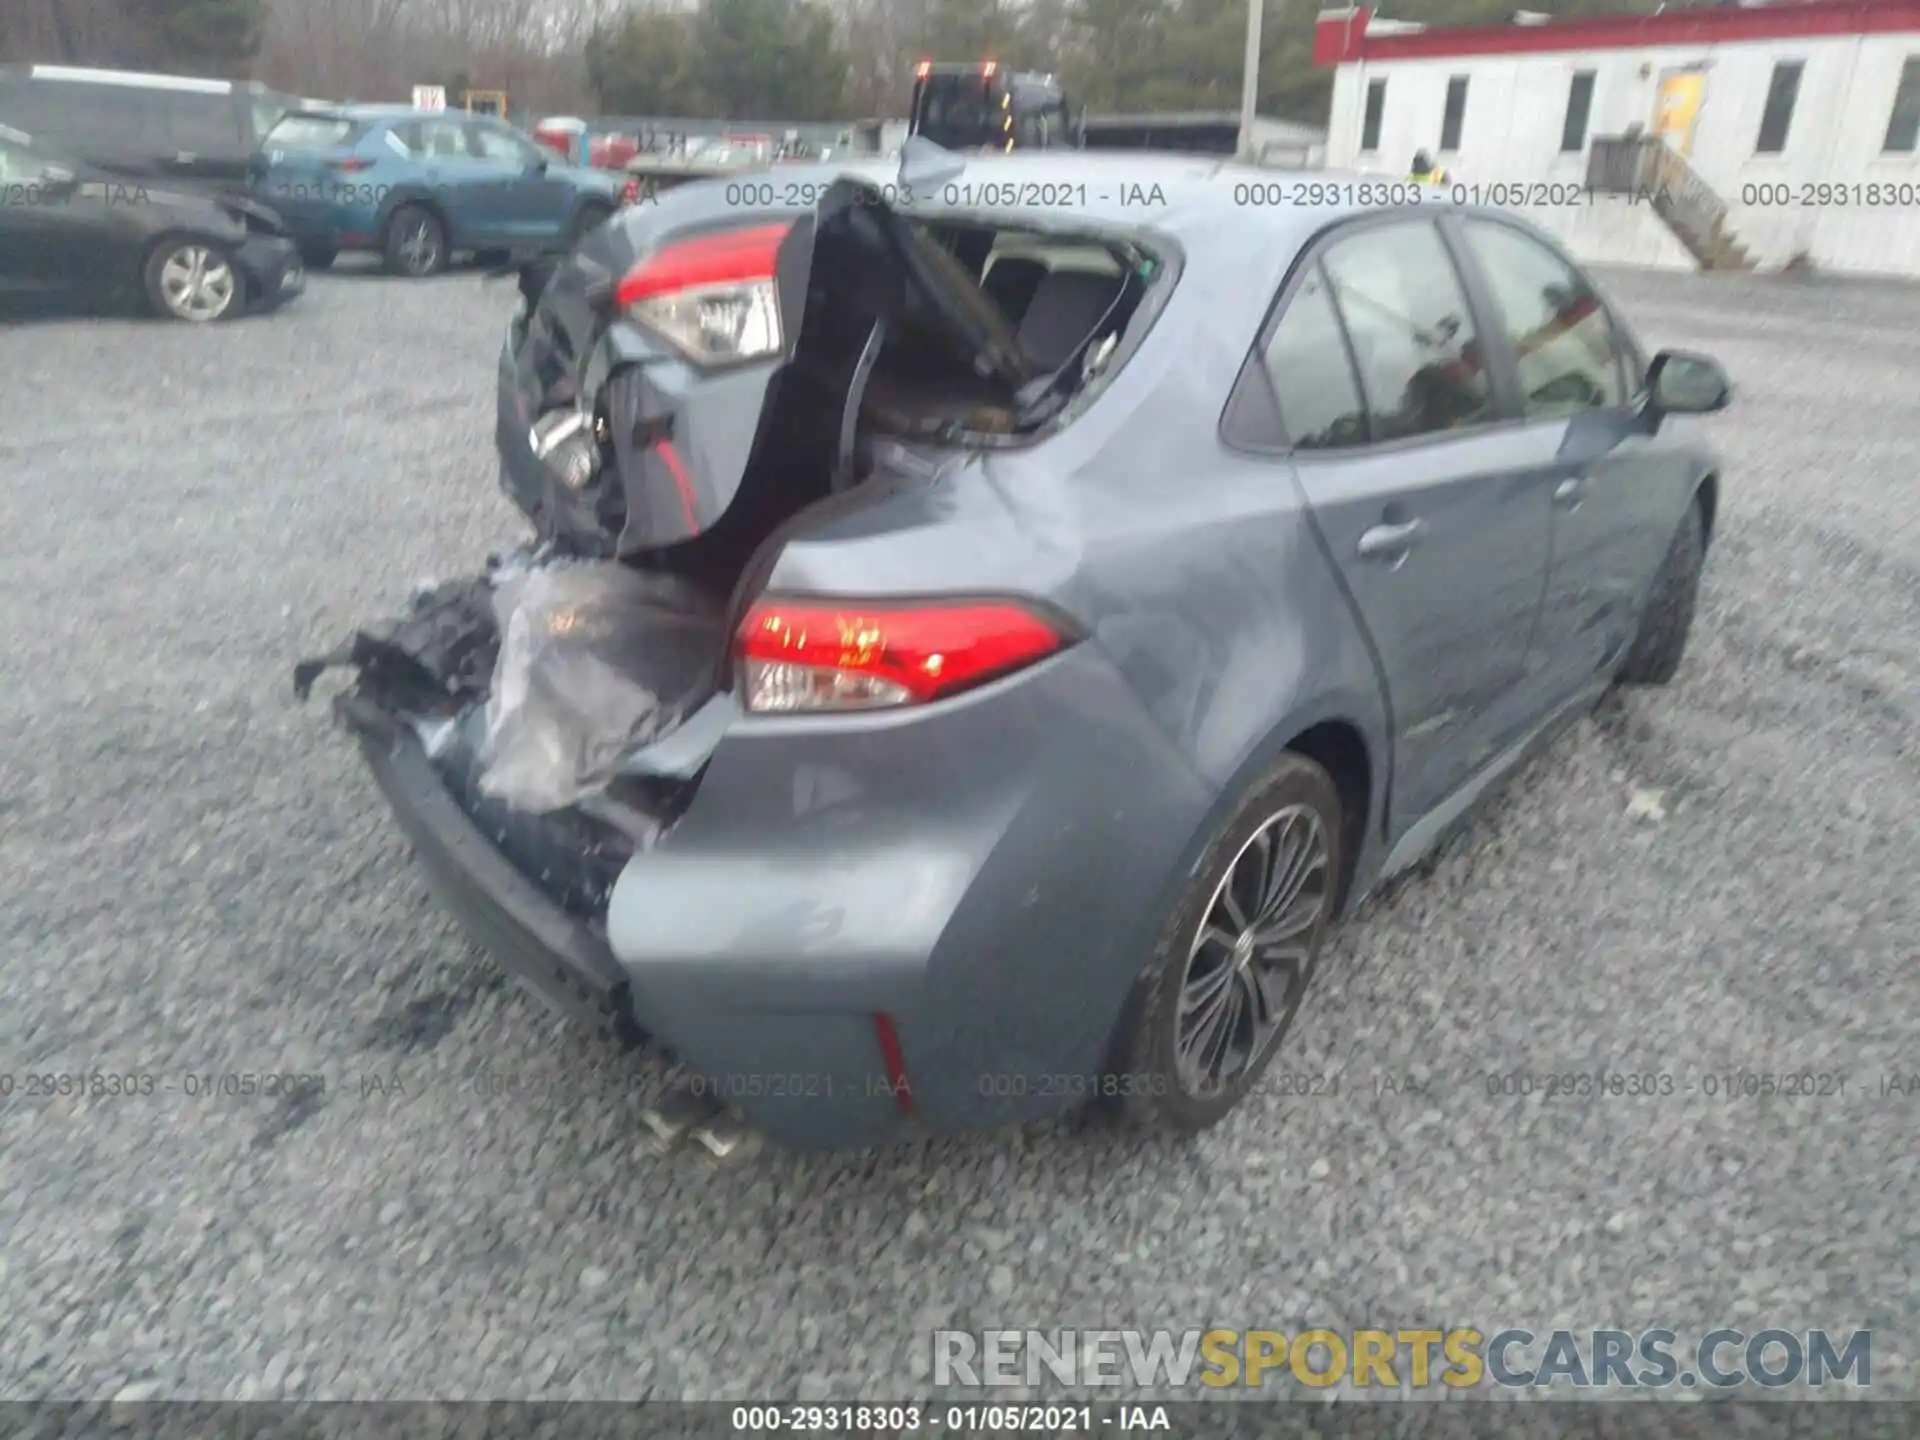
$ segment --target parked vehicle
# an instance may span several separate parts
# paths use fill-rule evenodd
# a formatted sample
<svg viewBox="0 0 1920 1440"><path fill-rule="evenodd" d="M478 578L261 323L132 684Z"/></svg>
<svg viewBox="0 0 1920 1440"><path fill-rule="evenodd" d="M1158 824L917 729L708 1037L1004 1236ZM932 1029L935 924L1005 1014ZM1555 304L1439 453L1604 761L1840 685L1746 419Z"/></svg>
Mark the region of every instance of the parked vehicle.
<svg viewBox="0 0 1920 1440"><path fill-rule="evenodd" d="M250 159L281 114L298 102L258 84L138 72L45 65L0 67L0 122L31 135L106 174L166 184L169 191L245 191Z"/></svg>
<svg viewBox="0 0 1920 1440"><path fill-rule="evenodd" d="M0 293L14 300L58 297L87 303L141 299L160 315L195 322L226 320L247 310L273 308L303 290L304 276L298 252L271 211L242 197L211 197L114 177L39 144L24 132L0 125Z"/></svg>
<svg viewBox="0 0 1920 1440"><path fill-rule="evenodd" d="M908 112L910 133L948 149L1005 152L1016 150L1078 148L1082 143L1080 115L1052 75L1006 72L994 61L956 64L918 61Z"/></svg>
<svg viewBox="0 0 1920 1440"><path fill-rule="evenodd" d="M1257 1084L1296 1015L1331 923L1420 856L1539 740L1617 681L1664 684L1680 664L1720 494L1719 461L1681 417L1723 409L1730 382L1710 358L1643 351L1590 278L1541 232L1505 213L1359 202L1248 208L1235 192L1273 172L1150 156L955 159L913 140L901 165L800 171L757 209L699 183L634 209L522 278L537 302L510 326L500 361L496 438L504 488L536 525L536 544L296 673L302 689L330 662L359 667L338 705L437 891L526 986L605 1036L660 1044L763 1132L796 1145L848 1145L1026 1119L1091 1100L1181 1131L1212 1126Z"/></svg>
<svg viewBox="0 0 1920 1440"><path fill-rule="evenodd" d="M621 176L569 165L501 120L452 112L426 113L393 105L292 110L274 126L252 172L252 192L283 215L310 268L327 267L344 250L382 254L390 271L409 276L428 276L445 269L456 253L530 249L578 239L618 206Z"/></svg>

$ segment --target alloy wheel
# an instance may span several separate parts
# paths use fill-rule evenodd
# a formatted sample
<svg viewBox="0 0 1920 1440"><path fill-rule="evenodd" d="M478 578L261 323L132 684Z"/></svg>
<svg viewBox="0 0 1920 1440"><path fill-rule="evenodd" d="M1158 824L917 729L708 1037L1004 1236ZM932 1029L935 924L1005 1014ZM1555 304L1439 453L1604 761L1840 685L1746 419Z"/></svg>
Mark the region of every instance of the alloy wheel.
<svg viewBox="0 0 1920 1440"><path fill-rule="evenodd" d="M239 283L229 260L215 248L198 245L182 245L169 255L160 269L159 287L164 303L174 315L189 321L204 322L220 319L231 307L239 291Z"/></svg>
<svg viewBox="0 0 1920 1440"><path fill-rule="evenodd" d="M1308 982L1317 925L1332 900L1330 848L1321 819L1311 807L1289 804L1262 824L1236 855L1215 890L1190 947L1175 1018L1175 1068L1182 1087L1195 1096L1218 1095L1248 1073L1291 1019Z"/></svg>
<svg viewBox="0 0 1920 1440"><path fill-rule="evenodd" d="M411 275L429 274L437 265L440 255L440 242L432 219L420 215L408 222L400 237L398 249L404 269Z"/></svg>

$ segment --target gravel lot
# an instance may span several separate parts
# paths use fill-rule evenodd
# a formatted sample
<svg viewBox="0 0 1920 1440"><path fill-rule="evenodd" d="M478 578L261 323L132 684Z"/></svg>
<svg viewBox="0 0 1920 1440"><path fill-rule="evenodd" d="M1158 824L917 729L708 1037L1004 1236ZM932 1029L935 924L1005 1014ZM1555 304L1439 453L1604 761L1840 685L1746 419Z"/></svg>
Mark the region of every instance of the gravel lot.
<svg viewBox="0 0 1920 1440"><path fill-rule="evenodd" d="M347 273L321 278L286 315L207 332L129 321L55 321L0 330L0 873L0 1073L93 1070L157 1078L153 1096L0 1100L0 1394L371 1397L899 1397L922 1388L933 1326L1412 1326L1873 1327L1876 1393L1920 1394L1920 1099L1881 1094L1882 1076L1920 1073L1920 397L1920 290L1859 284L1618 274L1614 288L1648 341L1716 352L1743 386L1735 414L1715 422L1729 459L1721 525L1690 657L1673 689L1616 698L1561 739L1422 874L1375 902L1336 942L1286 1068L1338 1077L1338 1096L1258 1102L1198 1144L1149 1146L1061 1126L854 1157L653 1158L639 1142L637 1069L578 1042L502 980L427 897L370 782L320 706L292 703L288 667L399 600L415 577L460 573L518 528L493 479L491 372L512 289L461 276L418 285ZM1488 1096L1486 1073L1604 1068L1670 1074L1695 1094L1543 1101ZM1842 1096L1705 1099L1699 1076L1736 1070L1844 1075ZM317 1102L184 1093L235 1071L324 1075ZM474 1094L484 1068L510 1088Z"/></svg>

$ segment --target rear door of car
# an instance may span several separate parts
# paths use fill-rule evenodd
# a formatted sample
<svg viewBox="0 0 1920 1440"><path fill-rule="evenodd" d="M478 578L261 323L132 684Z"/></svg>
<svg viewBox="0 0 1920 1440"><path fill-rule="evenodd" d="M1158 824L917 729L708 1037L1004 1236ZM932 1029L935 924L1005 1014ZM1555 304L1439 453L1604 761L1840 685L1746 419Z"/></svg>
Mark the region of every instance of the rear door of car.
<svg viewBox="0 0 1920 1440"><path fill-rule="evenodd" d="M1488 360L1472 298L1443 235L1431 216L1401 213L1348 222L1325 237L1297 269L1265 339L1264 357L1288 456L1327 553L1373 644L1388 693L1393 749L1390 822L1397 833L1429 812L1475 772L1519 726L1514 700L1547 572L1550 523L1546 487L1516 456L1511 388Z"/></svg>

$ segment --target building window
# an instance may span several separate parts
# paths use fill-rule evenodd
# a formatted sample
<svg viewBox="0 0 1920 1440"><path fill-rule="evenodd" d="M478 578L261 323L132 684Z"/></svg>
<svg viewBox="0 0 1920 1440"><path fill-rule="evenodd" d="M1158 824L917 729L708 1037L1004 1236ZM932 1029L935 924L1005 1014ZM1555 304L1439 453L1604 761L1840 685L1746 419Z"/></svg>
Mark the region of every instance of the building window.
<svg viewBox="0 0 1920 1440"><path fill-rule="evenodd" d="M1468 77L1457 76L1449 78L1440 144L1440 150L1450 152L1459 150L1467 93Z"/></svg>
<svg viewBox="0 0 1920 1440"><path fill-rule="evenodd" d="M1582 71L1574 74L1571 81L1560 148L1563 153L1578 153L1584 148L1589 120L1596 72Z"/></svg>
<svg viewBox="0 0 1920 1440"><path fill-rule="evenodd" d="M1910 57L1905 60L1900 76L1886 133L1884 151L1912 153L1920 141L1920 57Z"/></svg>
<svg viewBox="0 0 1920 1440"><path fill-rule="evenodd" d="M1366 97L1361 144L1363 154L1378 151L1383 116L1386 79L1376 79L1369 82Z"/></svg>
<svg viewBox="0 0 1920 1440"><path fill-rule="evenodd" d="M1764 108L1756 149L1758 154L1778 154L1783 151L1789 133L1803 66L1798 60L1777 63L1773 70Z"/></svg>

